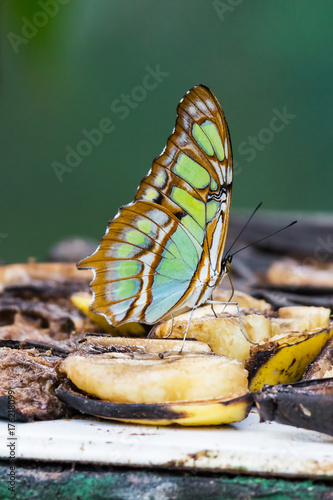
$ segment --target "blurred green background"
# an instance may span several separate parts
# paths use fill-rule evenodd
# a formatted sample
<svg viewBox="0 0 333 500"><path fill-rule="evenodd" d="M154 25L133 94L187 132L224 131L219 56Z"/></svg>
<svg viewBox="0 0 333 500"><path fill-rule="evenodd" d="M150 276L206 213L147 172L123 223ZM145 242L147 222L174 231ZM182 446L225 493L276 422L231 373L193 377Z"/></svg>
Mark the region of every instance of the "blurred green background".
<svg viewBox="0 0 333 500"><path fill-rule="evenodd" d="M137 1L91 0L3 0L1 16L1 129L0 134L1 190L0 257L6 262L24 260L28 257L44 258L52 244L61 239L75 235L102 238L108 220L114 216L119 206L132 200L138 183L147 172L154 157L160 154L174 125L177 103L188 89L199 83L207 84L220 100L229 123L236 165L232 209L253 208L262 200L266 209L302 211L331 211L333 170L330 158L332 140L333 0L220 0L216 1L192 0ZM90 132L102 125L103 133Z"/></svg>

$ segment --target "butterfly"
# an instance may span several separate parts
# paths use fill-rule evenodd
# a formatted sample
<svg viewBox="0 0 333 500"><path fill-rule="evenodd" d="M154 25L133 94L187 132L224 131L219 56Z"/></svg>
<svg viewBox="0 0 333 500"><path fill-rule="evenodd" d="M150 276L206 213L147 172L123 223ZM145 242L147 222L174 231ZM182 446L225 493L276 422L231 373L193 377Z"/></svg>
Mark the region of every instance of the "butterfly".
<svg viewBox="0 0 333 500"><path fill-rule="evenodd" d="M92 310L104 316L112 325L117 326L127 322L154 324L184 308L195 308L207 300L228 270L229 260L223 256L229 218L233 179L231 142L226 118L217 99L210 89L203 85L198 85L188 91L177 107L177 118L175 127L161 155L155 159L149 172L139 185L134 201L123 207L109 224L105 235L95 252L79 263L79 268L93 270L94 276L91 286L94 296Z"/></svg>

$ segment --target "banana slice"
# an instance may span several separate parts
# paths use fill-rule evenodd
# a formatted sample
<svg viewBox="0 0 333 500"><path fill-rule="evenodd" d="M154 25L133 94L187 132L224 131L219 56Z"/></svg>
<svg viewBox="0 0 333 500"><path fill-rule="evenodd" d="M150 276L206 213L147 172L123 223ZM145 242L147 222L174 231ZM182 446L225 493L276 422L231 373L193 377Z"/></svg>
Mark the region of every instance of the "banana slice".
<svg viewBox="0 0 333 500"><path fill-rule="evenodd" d="M245 309L241 309L241 322L245 335L241 333L239 316L233 305L225 307L224 311L214 306L215 312L221 317L215 318L208 305L198 309L193 316L187 337L207 343L215 353L236 359L241 362L249 372L249 390L254 391L259 389L265 384L271 384L295 382L301 378L307 366L319 353L333 333L329 324L330 310L322 307L287 307L279 309L278 314L267 312L254 314ZM171 338L183 338L189 319L189 312L175 318ZM152 335L157 338L163 338L171 327L171 322L167 321L154 328Z"/></svg>
<svg viewBox="0 0 333 500"><path fill-rule="evenodd" d="M252 396L248 390L247 373L242 364L236 361L206 351L210 348L199 342L186 342L182 355L178 354L182 341L142 339L120 339L112 345L113 339L104 337L88 337L87 342L96 347L109 350L100 354L89 354L89 345L84 345L62 362L61 369L77 388L98 400L76 393L64 386L57 394L62 400L83 412L107 418L156 425L168 425L174 423L185 425L215 425L239 421L246 417L252 404ZM122 346L120 340L126 340ZM169 349L166 353L165 346Z"/></svg>
<svg viewBox="0 0 333 500"><path fill-rule="evenodd" d="M108 352L147 353L156 353L163 357L173 352L175 354L179 353L182 347L183 341L181 340L169 339L154 339L140 338L118 337L114 337L107 335L88 335L81 342L82 346L88 345L88 347L93 346L103 349ZM212 353L211 349L206 343L198 341L186 341L184 346L183 353Z"/></svg>
<svg viewBox="0 0 333 500"><path fill-rule="evenodd" d="M232 305L224 306L216 305L214 310L218 317L214 316L210 306L204 306L196 310L193 316L187 336L188 339L193 338L203 342L207 343L216 354L223 355L236 359L244 364L250 355L250 350L252 346L251 342L256 343L260 342L264 339L268 339L280 333L280 328L276 326L266 317L262 314L249 314L241 316L241 322L246 338L241 331L237 308ZM183 338L187 328L190 317L190 311L175 318L170 338ZM171 319L156 326L149 335L155 338L163 338L170 332L172 325Z"/></svg>
<svg viewBox="0 0 333 500"><path fill-rule="evenodd" d="M247 372L239 362L221 356L205 354L171 354L164 358L160 358L156 353L133 354L121 353L106 353L86 356L76 354L68 356L62 364L62 369L73 383L80 389L98 398L120 403L159 403L179 401L189 401L225 397L236 394L243 394L247 392Z"/></svg>
<svg viewBox="0 0 333 500"><path fill-rule="evenodd" d="M286 333L292 331L296 331L300 332L305 331L312 331L318 328L324 328L329 326L330 313L330 309L322 307L306 306L293 306L291 307L283 307L278 310L278 317L270 319L272 324L279 327L282 333Z"/></svg>
<svg viewBox="0 0 333 500"><path fill-rule="evenodd" d="M282 287L293 287L328 288L328 289L332 288L333 278L333 266L332 262L320 262L316 261L317 263L312 262L306 263L290 258L286 258L273 263L267 272L267 279L271 284Z"/></svg>

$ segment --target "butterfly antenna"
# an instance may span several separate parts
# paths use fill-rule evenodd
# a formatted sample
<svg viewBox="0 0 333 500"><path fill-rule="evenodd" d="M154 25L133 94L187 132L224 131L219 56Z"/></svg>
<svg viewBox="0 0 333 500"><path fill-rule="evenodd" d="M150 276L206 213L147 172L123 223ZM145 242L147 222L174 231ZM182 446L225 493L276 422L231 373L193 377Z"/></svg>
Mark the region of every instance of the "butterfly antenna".
<svg viewBox="0 0 333 500"><path fill-rule="evenodd" d="M235 244L239 239L243 233L253 217L260 207L261 207L262 203L263 202L260 202L253 212L244 226L232 244L229 248L227 252L225 252L225 255L229 255L231 250Z"/></svg>
<svg viewBox="0 0 333 500"><path fill-rule="evenodd" d="M270 234L260 239L245 246L233 253L231 257L232 257L241 251L247 248L265 240L273 236L290 227L297 223L297 219L289 224Z"/></svg>

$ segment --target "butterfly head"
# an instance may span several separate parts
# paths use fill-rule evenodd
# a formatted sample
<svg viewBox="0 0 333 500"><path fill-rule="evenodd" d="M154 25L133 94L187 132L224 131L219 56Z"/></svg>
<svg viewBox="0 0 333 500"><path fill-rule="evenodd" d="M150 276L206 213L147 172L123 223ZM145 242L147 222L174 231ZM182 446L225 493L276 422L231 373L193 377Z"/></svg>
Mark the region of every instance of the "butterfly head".
<svg viewBox="0 0 333 500"><path fill-rule="evenodd" d="M231 269L231 265L233 256L232 254L228 254L222 261L222 272L223 274L227 274L229 273Z"/></svg>

